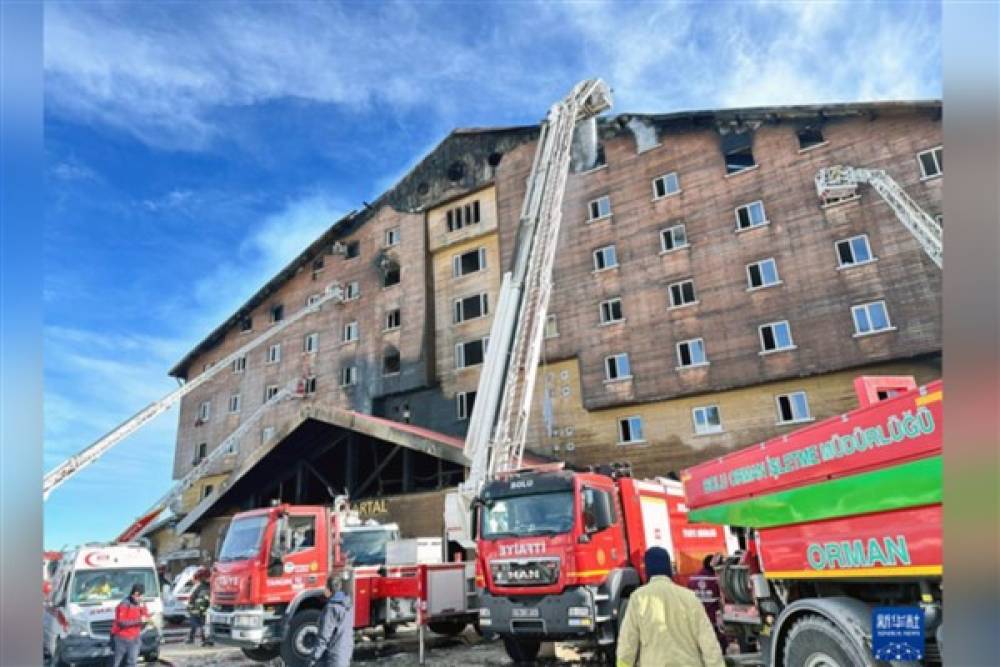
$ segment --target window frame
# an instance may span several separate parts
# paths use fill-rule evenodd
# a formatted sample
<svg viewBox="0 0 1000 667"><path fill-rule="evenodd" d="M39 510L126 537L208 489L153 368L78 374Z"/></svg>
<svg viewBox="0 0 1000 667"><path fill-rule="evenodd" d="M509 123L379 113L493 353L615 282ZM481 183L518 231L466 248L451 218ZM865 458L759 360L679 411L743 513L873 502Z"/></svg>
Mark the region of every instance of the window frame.
<svg viewBox="0 0 1000 667"><path fill-rule="evenodd" d="M482 366L485 362L488 350L489 336L485 336L480 338L476 338L460 342L455 344L455 356L454 358L456 371L468 368L474 368L478 366ZM483 360L478 363L470 365L466 364L465 353L465 345L481 342L482 348L482 354Z"/></svg>
<svg viewBox="0 0 1000 667"><path fill-rule="evenodd" d="M207 423L211 418L211 406L212 401L210 399L203 401L199 404L196 421L199 423Z"/></svg>
<svg viewBox="0 0 1000 667"><path fill-rule="evenodd" d="M786 425L804 423L814 421L808 401L808 393L804 390L797 390L789 392L775 395L775 402L778 418L776 425ZM798 395L802 395L806 413L806 417L795 417L794 412L795 404L791 397ZM787 398L792 416L790 420L783 420L780 398Z"/></svg>
<svg viewBox="0 0 1000 667"><path fill-rule="evenodd" d="M354 365L347 365L340 368L339 386L343 388L358 385L358 368ZM345 374L348 380L349 381L345 382Z"/></svg>
<svg viewBox="0 0 1000 667"><path fill-rule="evenodd" d="M385 230L384 241L384 247L393 247L399 244L401 239L400 228L399 226L391 228Z"/></svg>
<svg viewBox="0 0 1000 667"><path fill-rule="evenodd" d="M471 418L472 412L469 408L469 395L473 395L472 402L472 408L474 408L477 393L477 389L472 391L466 391L456 392L456 421L466 421Z"/></svg>
<svg viewBox="0 0 1000 667"><path fill-rule="evenodd" d="M590 223L610 219L613 215L613 210L610 198L610 195L605 194L598 197L587 202L587 223ZM606 199L607 205L607 213L601 214L600 211L601 207L599 203ZM597 207L598 216L593 215L595 203Z"/></svg>
<svg viewBox="0 0 1000 667"><path fill-rule="evenodd" d="M238 414L241 410L241 395L239 392L230 395L228 403L228 414Z"/></svg>
<svg viewBox="0 0 1000 667"><path fill-rule="evenodd" d="M761 198L738 206L734 209L734 213L736 220L736 233L743 232L768 226L770 225L770 221L767 215L766 209ZM759 205L762 216L762 222L755 225L752 222L752 217L749 212L754 205ZM746 227L740 227L740 209L747 209L748 213L748 217L751 221L751 224Z"/></svg>
<svg viewBox="0 0 1000 667"><path fill-rule="evenodd" d="M616 245L613 243L595 249L592 253L593 267L594 265L593 274L616 269L619 267ZM611 265L607 265L605 252L610 248L615 263ZM598 255L602 256L605 266L599 268L597 259Z"/></svg>
<svg viewBox="0 0 1000 667"><path fill-rule="evenodd" d="M235 374L243 374L246 370L247 362L247 358L246 354L236 358L232 361L231 366L232 372Z"/></svg>
<svg viewBox="0 0 1000 667"><path fill-rule="evenodd" d="M682 191L679 180L679 176L677 171L671 171L657 177L652 180L653 196L653 201L664 199L680 194ZM672 192L667 187L669 177L673 177L673 182L676 187ZM664 194L659 194L657 184L662 182Z"/></svg>
<svg viewBox="0 0 1000 667"><path fill-rule="evenodd" d="M390 377L400 375L402 370L402 359L400 350L394 350L391 355L383 352L381 360L381 372L383 377ZM398 366L396 370L387 370L387 362L392 356L396 357Z"/></svg>
<svg viewBox="0 0 1000 667"><path fill-rule="evenodd" d="M599 312L600 324L602 326L620 323L625 321L622 298L620 297L615 297L599 302ZM618 304L619 318L610 317L615 313L611 312L615 303ZM606 306L609 317L605 319L605 314Z"/></svg>
<svg viewBox="0 0 1000 667"><path fill-rule="evenodd" d="M305 378L304 385L304 395L316 395L317 378L314 374Z"/></svg>
<svg viewBox="0 0 1000 667"><path fill-rule="evenodd" d="M352 320L352 321L344 323L341 330L341 343L346 344L358 342L360 335L359 324L357 320Z"/></svg>
<svg viewBox="0 0 1000 667"><path fill-rule="evenodd" d="M659 230L659 234L661 249L660 254L667 254L690 247L690 243L687 235L685 223L678 223ZM679 228L683 230L684 244L676 244L674 230ZM666 248L665 239L668 232L674 246Z"/></svg>
<svg viewBox="0 0 1000 667"><path fill-rule="evenodd" d="M613 383L625 381L633 379L633 376L630 357L626 351L614 354L604 357L604 383ZM628 374L622 374L620 359L624 359L626 365L628 370ZM614 370L615 376L611 378L612 370L612 361L614 364Z"/></svg>
<svg viewBox="0 0 1000 667"><path fill-rule="evenodd" d="M401 328L401 307L397 307L388 310L385 312L384 327L383 331L394 331ZM394 314L395 316L395 324L390 323Z"/></svg>
<svg viewBox="0 0 1000 667"><path fill-rule="evenodd" d="M319 332L312 332L305 335L304 339L303 350L305 354L316 354L319 350Z"/></svg>
<svg viewBox="0 0 1000 667"><path fill-rule="evenodd" d="M350 301L359 299L361 295L359 281L351 281L346 284L344 300L346 301Z"/></svg>
<svg viewBox="0 0 1000 667"><path fill-rule="evenodd" d="M707 355L707 349L705 345L703 337L698 337L675 342L675 351L677 363L675 370L682 370L707 366L711 364ZM689 358L693 359L691 352L691 344L695 342L699 342L701 346L701 353L704 361L699 362L694 362L687 364L683 364L683 360L681 354L681 345L688 345L688 354Z"/></svg>
<svg viewBox="0 0 1000 667"><path fill-rule="evenodd" d="M747 286L746 291L751 292L778 286L783 284L775 257L769 257L749 263L745 267L747 279ZM764 271L759 267L768 262L773 264L775 280L769 283L764 282ZM751 267L758 267L758 272L762 281L760 285L753 285Z"/></svg>
<svg viewBox="0 0 1000 667"><path fill-rule="evenodd" d="M479 320L489 316L489 303L488 292L481 293L468 295L469 296L454 299L452 311L453 319L453 324L463 324L467 322ZM479 303L480 312L479 316L465 317L465 302L472 299L478 299Z"/></svg>
<svg viewBox="0 0 1000 667"><path fill-rule="evenodd" d="M667 284L668 300L668 310L674 310L700 304L697 291L695 287L693 278L687 278L682 280ZM683 300L684 296L684 291L683 286L690 283L693 300L681 303L675 303L674 294L674 289L676 286L679 290Z"/></svg>
<svg viewBox="0 0 1000 667"><path fill-rule="evenodd" d="M278 384L269 384L264 386L264 403L270 400L281 390Z"/></svg>
<svg viewBox="0 0 1000 667"><path fill-rule="evenodd" d="M544 339L550 339L559 337L558 321L557 314L549 313L546 317L544 332Z"/></svg>
<svg viewBox="0 0 1000 667"><path fill-rule="evenodd" d="M272 324L282 321L285 317L283 304L279 303L274 305L269 308L270 320Z"/></svg>
<svg viewBox="0 0 1000 667"><path fill-rule="evenodd" d="M646 442L644 431L644 427L641 415L631 415L617 419L618 441L617 445L623 445L640 444ZM633 438L633 430L632 421L636 419L638 424L639 438ZM630 438L627 440L624 439L624 431L622 427L627 423L628 425Z"/></svg>
<svg viewBox="0 0 1000 667"><path fill-rule="evenodd" d="M920 180L924 181L939 178L943 176L943 144L918 152L916 157L920 170L921 176ZM927 174L922 156L928 154L931 156L934 162L935 168L938 170L933 174Z"/></svg>
<svg viewBox="0 0 1000 667"><path fill-rule="evenodd" d="M453 270L453 278L461 278L487 270L486 246L482 246L476 249L457 254L452 256ZM478 269L465 272L462 271L462 257L473 254L477 254Z"/></svg>
<svg viewBox="0 0 1000 667"><path fill-rule="evenodd" d="M850 306L851 310L852 321L855 331L853 337L858 338L893 331L897 329L892 323L885 300L884 298ZM876 329L872 328L866 332L859 331L858 320L856 314L857 310L864 310L866 319L871 326L872 320L870 313L870 306L880 305L886 323L885 327Z"/></svg>
<svg viewBox="0 0 1000 667"><path fill-rule="evenodd" d="M266 355L266 364L276 364L281 362L281 343L276 343L269 346Z"/></svg>
<svg viewBox="0 0 1000 667"><path fill-rule="evenodd" d="M693 431L696 436L703 436L720 434L726 432L722 423L721 416L721 411L717 403L712 405L697 406L692 408L692 415ZM699 431L698 418L699 411L705 416L705 424L709 426L709 421L707 415L710 410L714 410L718 423L717 427L709 427Z"/></svg>
<svg viewBox="0 0 1000 667"><path fill-rule="evenodd" d="M863 233L848 237L839 239L834 242L834 249L838 264L837 269L842 270L862 266L876 262L879 258L875 256L872 250L869 237L867 233ZM868 254L869 259L861 261L855 259L856 254L853 242L858 239L862 239ZM854 261L846 264L841 257L840 246L846 243Z"/></svg>
<svg viewBox="0 0 1000 667"><path fill-rule="evenodd" d="M760 350L757 354L765 355L797 349L788 320L780 320L763 324L758 326L758 335L760 346ZM776 347L769 349L766 348L764 338L764 329L770 327L772 331L771 337L777 346L777 338L774 333L774 328L779 325L784 325L786 329L789 345L782 347Z"/></svg>

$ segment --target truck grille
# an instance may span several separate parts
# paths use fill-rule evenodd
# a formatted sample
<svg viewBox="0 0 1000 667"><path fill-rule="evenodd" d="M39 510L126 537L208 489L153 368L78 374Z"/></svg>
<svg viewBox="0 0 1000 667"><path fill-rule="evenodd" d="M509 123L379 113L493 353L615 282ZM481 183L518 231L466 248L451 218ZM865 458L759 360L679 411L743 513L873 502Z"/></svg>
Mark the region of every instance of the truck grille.
<svg viewBox="0 0 1000 667"><path fill-rule="evenodd" d="M112 619L105 621L90 622L90 631L92 635L99 636L110 636L113 623Z"/></svg>
<svg viewBox="0 0 1000 667"><path fill-rule="evenodd" d="M508 561L491 561L491 572L495 584L499 586L537 586L550 585L558 581L559 575L559 559L538 559L540 560Z"/></svg>

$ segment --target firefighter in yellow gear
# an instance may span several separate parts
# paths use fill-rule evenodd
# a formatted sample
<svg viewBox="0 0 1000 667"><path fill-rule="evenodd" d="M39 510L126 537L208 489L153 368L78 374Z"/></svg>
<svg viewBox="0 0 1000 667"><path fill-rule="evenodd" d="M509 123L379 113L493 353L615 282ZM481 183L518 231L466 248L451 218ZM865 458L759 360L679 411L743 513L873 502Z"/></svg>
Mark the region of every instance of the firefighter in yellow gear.
<svg viewBox="0 0 1000 667"><path fill-rule="evenodd" d="M672 571L669 554L661 547L653 547L646 552L645 561L648 583L635 590L630 597L625 615L621 622L617 645L616 667L724 667L725 663L716 634L702 604L691 591L674 583L670 578Z"/></svg>

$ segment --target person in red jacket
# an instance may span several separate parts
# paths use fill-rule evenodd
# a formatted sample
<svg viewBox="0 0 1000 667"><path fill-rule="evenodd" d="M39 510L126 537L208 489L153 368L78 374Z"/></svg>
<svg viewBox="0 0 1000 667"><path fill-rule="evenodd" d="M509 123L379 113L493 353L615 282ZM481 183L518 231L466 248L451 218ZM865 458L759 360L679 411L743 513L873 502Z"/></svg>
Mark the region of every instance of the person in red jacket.
<svg viewBox="0 0 1000 667"><path fill-rule="evenodd" d="M143 627L150 617L149 613L141 600L145 591L143 584L137 583L132 586L129 596L120 602L116 609L111 632L113 653L112 667L137 667L138 658L141 644L140 636Z"/></svg>

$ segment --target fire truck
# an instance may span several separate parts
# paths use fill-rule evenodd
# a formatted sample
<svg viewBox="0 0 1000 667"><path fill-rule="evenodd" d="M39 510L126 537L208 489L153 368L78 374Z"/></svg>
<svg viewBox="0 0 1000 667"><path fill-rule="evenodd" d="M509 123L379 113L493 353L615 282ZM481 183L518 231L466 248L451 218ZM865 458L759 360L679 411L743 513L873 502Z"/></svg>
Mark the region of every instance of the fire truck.
<svg viewBox="0 0 1000 667"><path fill-rule="evenodd" d="M630 478L627 466L617 465L582 473L568 470L532 471L507 475L486 484L479 504L480 626L500 635L511 658L516 662L530 662L537 656L542 641L569 640L594 646L613 656L619 622L632 591L647 580L643 559L646 549L659 545L671 554L680 583L700 569L704 556L727 551L726 534L722 527L689 523L681 483L673 479L641 480Z"/></svg>
<svg viewBox="0 0 1000 667"><path fill-rule="evenodd" d="M942 381L918 387L911 377L860 377L854 382L860 408L689 469L681 475L692 520L742 528L744 550L717 566L723 598L723 620L727 635L739 638L741 664L847 667L892 664L939 664L942 632ZM873 650L873 609L900 606L923 609L925 640L924 656L903 653L896 645L883 655Z"/></svg>
<svg viewBox="0 0 1000 667"><path fill-rule="evenodd" d="M206 626L214 641L241 648L247 658L264 663L280 655L286 666L295 667L309 663L325 598L323 591L326 579L331 574L349 579L348 590L353 590L355 629L385 626L387 633L400 624L414 621L444 633L460 632L468 623L467 592L474 583L472 563L419 563L395 564L386 560L387 545L399 539L398 525L363 522L349 509L346 497L338 497L332 507L279 504L234 515L212 571L211 603Z"/></svg>

